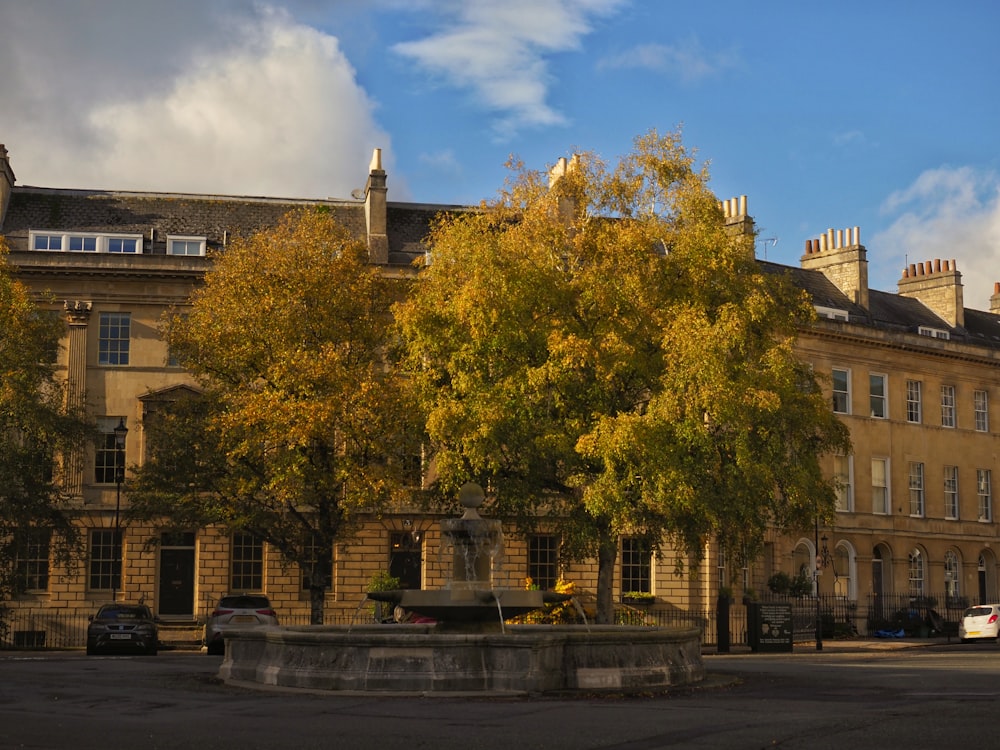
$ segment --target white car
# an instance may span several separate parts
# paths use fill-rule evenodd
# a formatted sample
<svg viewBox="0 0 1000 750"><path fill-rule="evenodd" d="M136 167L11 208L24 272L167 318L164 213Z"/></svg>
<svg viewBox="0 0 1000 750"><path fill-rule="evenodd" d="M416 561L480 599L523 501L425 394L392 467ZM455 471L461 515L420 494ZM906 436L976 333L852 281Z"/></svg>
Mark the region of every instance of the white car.
<svg viewBox="0 0 1000 750"><path fill-rule="evenodd" d="M984 604L970 607L966 609L959 624L959 637L962 642L979 639L985 639L1000 640L1000 604Z"/></svg>
<svg viewBox="0 0 1000 750"><path fill-rule="evenodd" d="M278 618L268 599L264 594L230 594L222 597L206 623L205 628L204 641L208 654L221 654L225 653L224 631L229 628L278 625Z"/></svg>

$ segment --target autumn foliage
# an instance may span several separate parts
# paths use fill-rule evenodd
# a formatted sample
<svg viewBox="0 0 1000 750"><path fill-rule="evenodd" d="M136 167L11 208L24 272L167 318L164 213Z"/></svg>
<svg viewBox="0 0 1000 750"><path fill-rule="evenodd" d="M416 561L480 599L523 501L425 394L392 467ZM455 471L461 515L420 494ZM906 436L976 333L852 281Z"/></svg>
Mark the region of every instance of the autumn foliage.
<svg viewBox="0 0 1000 750"><path fill-rule="evenodd" d="M572 159L551 178L516 166L508 188L480 211L443 216L430 237L431 260L417 288L396 311L428 418L427 428L442 484L455 486L472 477L493 490L496 513L518 517L526 528L546 516L558 518L564 553L598 559L598 620L610 623L617 543L621 535L638 535L654 549L668 540L698 560L707 541L716 540L742 555L754 555L768 526L794 527L831 512L835 492L820 470L819 455L847 447L846 431L830 412L809 369L795 357L792 346L796 328L813 314L807 300L779 277L764 272L753 259L753 237L728 230L704 168L699 168L677 133L637 137L634 150L611 167L591 153Z"/></svg>

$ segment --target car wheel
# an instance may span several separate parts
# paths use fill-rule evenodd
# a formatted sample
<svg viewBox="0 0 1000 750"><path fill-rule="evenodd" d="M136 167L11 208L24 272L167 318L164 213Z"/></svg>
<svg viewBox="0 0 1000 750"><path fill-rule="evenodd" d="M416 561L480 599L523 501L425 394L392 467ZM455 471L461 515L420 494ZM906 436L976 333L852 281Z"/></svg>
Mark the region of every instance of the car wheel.
<svg viewBox="0 0 1000 750"><path fill-rule="evenodd" d="M158 651L157 645L153 645L148 648L146 652L147 655L157 655Z"/></svg>
<svg viewBox="0 0 1000 750"><path fill-rule="evenodd" d="M86 654L89 655L94 655L97 653L96 649L93 645L88 642L86 646Z"/></svg>
<svg viewBox="0 0 1000 750"><path fill-rule="evenodd" d="M225 651L224 642L214 642L207 645L207 653L210 655L224 655Z"/></svg>

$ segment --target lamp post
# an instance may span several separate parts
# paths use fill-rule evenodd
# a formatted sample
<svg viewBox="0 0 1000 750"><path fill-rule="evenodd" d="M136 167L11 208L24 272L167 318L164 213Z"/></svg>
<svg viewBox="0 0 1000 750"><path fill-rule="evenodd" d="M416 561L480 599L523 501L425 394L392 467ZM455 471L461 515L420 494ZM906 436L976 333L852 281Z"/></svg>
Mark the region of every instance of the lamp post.
<svg viewBox="0 0 1000 750"><path fill-rule="evenodd" d="M115 443L115 469L116 501L114 521L115 534L114 539L117 552L117 570L113 578L113 601L117 601L117 590L122 572L122 550L120 520L121 488L124 478L124 451L128 429L122 416L119 423L113 430Z"/></svg>
<svg viewBox="0 0 1000 750"><path fill-rule="evenodd" d="M816 601L816 651L823 651L822 632L821 601L820 595L819 582L820 569L826 566L829 556L827 545L827 536L824 534L822 538L823 545L820 549L819 525L817 516L815 523L814 539L816 554L814 573L814 578Z"/></svg>

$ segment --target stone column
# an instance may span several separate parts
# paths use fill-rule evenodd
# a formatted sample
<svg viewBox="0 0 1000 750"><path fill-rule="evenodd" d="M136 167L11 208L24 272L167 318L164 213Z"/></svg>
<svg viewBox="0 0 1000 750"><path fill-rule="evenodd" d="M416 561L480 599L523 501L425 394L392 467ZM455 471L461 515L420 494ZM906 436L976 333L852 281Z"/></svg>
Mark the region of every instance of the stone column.
<svg viewBox="0 0 1000 750"><path fill-rule="evenodd" d="M68 352L66 394L66 403L70 411L82 410L85 406L87 365L87 335L88 325L92 310L92 301L65 301L64 308L69 328L67 347ZM71 496L78 497L82 496L83 480L83 459L82 450L77 450L71 455L65 457L65 489Z"/></svg>

